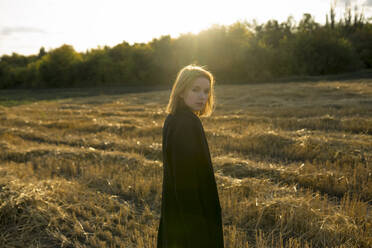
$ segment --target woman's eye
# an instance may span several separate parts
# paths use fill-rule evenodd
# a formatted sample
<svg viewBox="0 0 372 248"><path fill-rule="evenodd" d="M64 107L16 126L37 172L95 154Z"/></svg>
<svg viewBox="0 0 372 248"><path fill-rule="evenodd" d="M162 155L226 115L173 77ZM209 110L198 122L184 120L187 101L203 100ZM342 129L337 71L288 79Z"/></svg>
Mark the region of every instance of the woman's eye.
<svg viewBox="0 0 372 248"><path fill-rule="evenodd" d="M199 92L199 89L195 88L197 89L192 89L193 92ZM209 94L209 90L203 92L206 94Z"/></svg>

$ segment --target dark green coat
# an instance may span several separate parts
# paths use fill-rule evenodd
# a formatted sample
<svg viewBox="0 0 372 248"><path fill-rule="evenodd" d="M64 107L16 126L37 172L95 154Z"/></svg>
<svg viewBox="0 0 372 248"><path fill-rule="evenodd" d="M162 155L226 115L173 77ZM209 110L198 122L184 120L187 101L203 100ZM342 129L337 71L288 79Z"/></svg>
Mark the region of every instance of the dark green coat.
<svg viewBox="0 0 372 248"><path fill-rule="evenodd" d="M161 215L158 230L157 248L207 248L220 248L224 247L222 223L221 218L221 210L217 188L208 145L202 124L198 116L193 113L184 103L174 114L169 114L166 119L163 126L163 175Z"/></svg>

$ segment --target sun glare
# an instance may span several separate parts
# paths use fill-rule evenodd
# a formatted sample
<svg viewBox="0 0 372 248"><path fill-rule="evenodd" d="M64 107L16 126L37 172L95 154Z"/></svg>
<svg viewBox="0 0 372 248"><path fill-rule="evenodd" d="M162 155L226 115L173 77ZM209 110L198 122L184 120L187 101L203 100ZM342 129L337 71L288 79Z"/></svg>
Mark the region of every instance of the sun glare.
<svg viewBox="0 0 372 248"><path fill-rule="evenodd" d="M234 0L228 1L209 0L201 1L194 0L182 1L172 1L168 0L152 1L139 0L134 2L109 0L105 1L91 0L74 1L70 0L61 1L57 0L39 1L20 0L16 1L5 0L0 2L0 54L15 52L26 54L38 53L39 47L43 46L48 49L57 47L65 43L73 45L76 50L80 51L105 45L112 46L125 41L132 43L148 42L163 35L170 35L174 39L181 34L190 32L196 34L214 24L229 25L237 21L246 21L250 22L255 19L259 24L271 19L285 21L289 16L293 16L298 22L304 13L311 13L317 22L325 22L325 14L329 11L330 1L318 0L309 1L293 0L276 1L272 0L253 1ZM364 10L368 17L368 9Z"/></svg>

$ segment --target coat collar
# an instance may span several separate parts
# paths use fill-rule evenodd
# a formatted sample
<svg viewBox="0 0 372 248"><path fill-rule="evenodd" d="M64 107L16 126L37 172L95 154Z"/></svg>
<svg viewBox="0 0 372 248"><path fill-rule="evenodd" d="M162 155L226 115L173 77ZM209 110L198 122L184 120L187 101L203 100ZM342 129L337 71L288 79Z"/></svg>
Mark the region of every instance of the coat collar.
<svg viewBox="0 0 372 248"><path fill-rule="evenodd" d="M176 112L183 112L190 113L195 116L198 117L192 110L189 106L186 105L182 99L181 98L177 109Z"/></svg>

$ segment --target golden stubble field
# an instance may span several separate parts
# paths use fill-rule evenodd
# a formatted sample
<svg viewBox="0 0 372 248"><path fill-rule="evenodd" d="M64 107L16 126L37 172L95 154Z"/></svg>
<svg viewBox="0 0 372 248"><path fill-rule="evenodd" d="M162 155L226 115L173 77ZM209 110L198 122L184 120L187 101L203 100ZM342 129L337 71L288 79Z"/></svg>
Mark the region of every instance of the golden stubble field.
<svg viewBox="0 0 372 248"><path fill-rule="evenodd" d="M221 202L225 244L226 248L245 247L372 247L372 218L371 214L372 180L372 79L359 80L301 82L270 84L216 86L216 110L212 116L201 118L209 144ZM38 97L39 91L23 91L22 95L35 97L33 101L23 101L14 91L0 91L0 184L0 247L155 247L160 210L162 174L161 133L170 89L139 93L98 93L95 89L62 90L41 93L49 97Z"/></svg>

